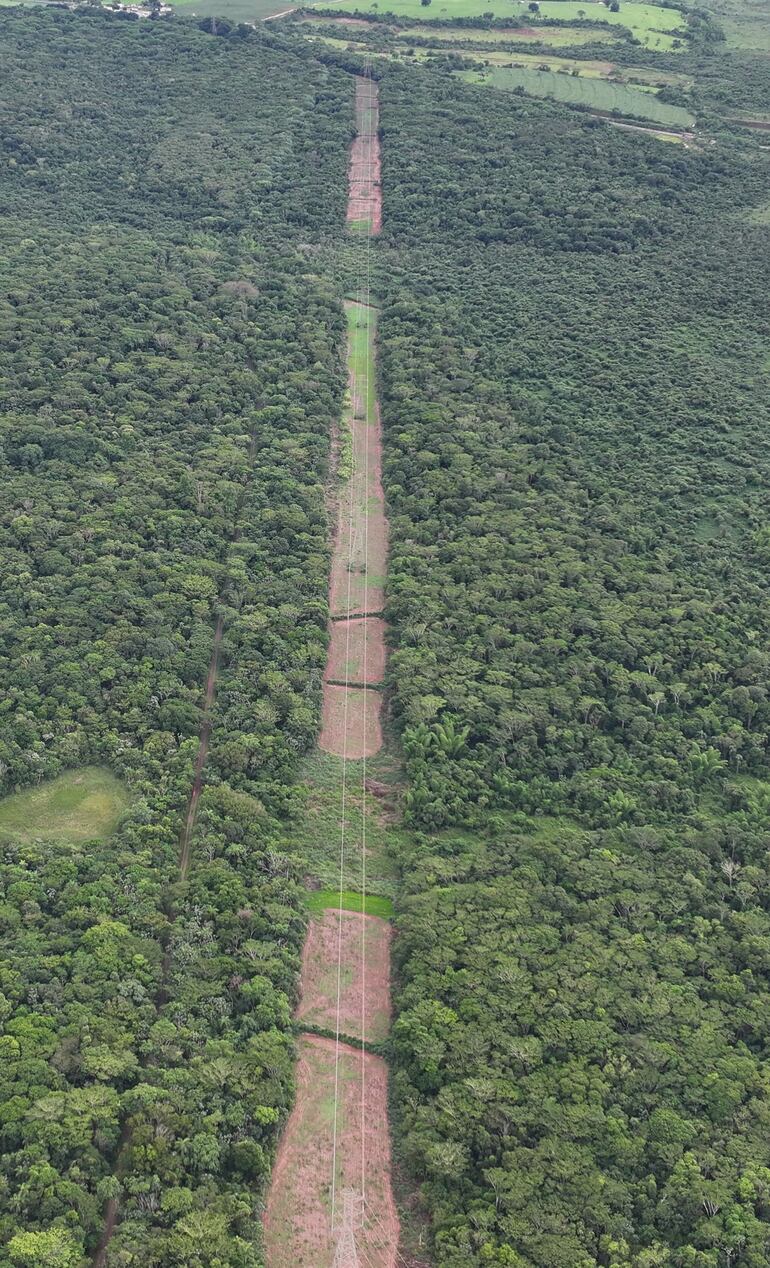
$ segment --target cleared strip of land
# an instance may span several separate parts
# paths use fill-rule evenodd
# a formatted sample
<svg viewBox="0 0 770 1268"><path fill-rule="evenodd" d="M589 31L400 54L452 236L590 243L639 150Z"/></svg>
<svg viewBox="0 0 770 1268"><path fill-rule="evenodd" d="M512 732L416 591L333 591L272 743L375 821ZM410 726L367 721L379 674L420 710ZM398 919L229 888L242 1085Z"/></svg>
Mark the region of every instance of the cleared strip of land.
<svg viewBox="0 0 770 1268"><path fill-rule="evenodd" d="M334 1147L334 1125L336 1042L315 1036L303 1036L299 1042L296 1102L279 1147L264 1222L266 1259L270 1268L331 1268L341 1228L344 1190L354 1191L359 1215L354 1230L361 1261L372 1268L396 1268L399 1226L390 1180L390 1149L387 1125L387 1068L384 1060L372 1054L341 1045L339 1058L336 1190L338 1220L332 1232L331 1182ZM363 1209L361 1163L364 1142L366 1161L366 1205ZM363 1134L362 1129L362 1086L364 1090Z"/></svg>
<svg viewBox="0 0 770 1268"><path fill-rule="evenodd" d="M350 471L340 488L330 585L330 644L324 683L320 749L342 760L334 763L335 817L331 834L340 857L337 890L315 891L308 896L311 918L303 951L297 1023L336 1035L333 1040L305 1033L299 1041L296 1100L279 1148L263 1223L267 1268L330 1268L338 1262L381 1268L396 1268L400 1230L391 1186L387 1067L381 1058L344 1040L378 1042L387 1037L390 1020L390 926L387 900L371 898L371 883L378 864L370 833L376 837L377 824L366 804L366 767L347 760L373 756L382 746L380 690L385 668L384 579L387 562L387 532L381 476L381 448L374 365L376 310L368 303L368 243L359 299L347 302L349 401L343 420L342 463ZM348 223L370 236L380 228L379 183L371 175L379 170L376 83L359 78L356 88L356 119L373 147L362 168L361 147L354 144L351 155ZM330 826L321 816L314 827L322 835ZM382 914L369 914L376 900ZM343 887L360 885L358 894ZM357 798L362 812L356 821Z"/></svg>
<svg viewBox="0 0 770 1268"><path fill-rule="evenodd" d="M295 1015L298 1022L324 1029L335 1029L337 1022L337 967L339 954L343 966L339 1010L340 1031L349 1037L380 1043L387 1035L390 1019L389 950L391 930L387 922L374 916L332 909L325 910L310 922L303 953L300 1002Z"/></svg>
<svg viewBox="0 0 770 1268"><path fill-rule="evenodd" d="M385 666L385 624L381 617L368 616L367 620L359 617L350 620L344 619L332 623L331 638L326 671L326 678L332 682L346 681L356 683L378 684L382 682Z"/></svg>
<svg viewBox="0 0 770 1268"><path fill-rule="evenodd" d="M374 756L382 746L382 731L380 715L382 703L380 693L325 683L322 712L322 726L318 745L324 751L340 756L344 754L351 760Z"/></svg>

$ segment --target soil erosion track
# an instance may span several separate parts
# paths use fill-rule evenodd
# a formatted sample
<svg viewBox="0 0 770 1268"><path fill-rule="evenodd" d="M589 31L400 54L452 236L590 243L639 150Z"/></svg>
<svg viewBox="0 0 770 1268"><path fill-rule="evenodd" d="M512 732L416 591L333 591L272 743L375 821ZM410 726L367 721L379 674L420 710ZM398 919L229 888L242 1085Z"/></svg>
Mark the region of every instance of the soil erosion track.
<svg viewBox="0 0 770 1268"><path fill-rule="evenodd" d="M296 1100L278 1151L263 1222L267 1268L395 1267L399 1259L399 1223L392 1192L385 1061L367 1047L386 1039L390 1020L390 926L379 917L342 909L342 894L339 909L329 906L311 920L302 958L301 997L295 1016L299 1025L335 1035L303 1034L299 1042ZM330 643L324 683L320 748L339 759L340 817L340 890L352 826L349 795L354 786L367 787L366 760L382 746L380 714L385 663L384 583L387 564L387 527L381 478L381 436L375 370L376 311L369 301L370 241L381 225L377 86L370 78L357 78L355 103L358 132L350 153L348 219L351 232L363 238L357 299L347 302L349 395L344 417L342 453L347 471L339 491L330 580ZM366 911L367 812L364 808L360 845L362 907Z"/></svg>

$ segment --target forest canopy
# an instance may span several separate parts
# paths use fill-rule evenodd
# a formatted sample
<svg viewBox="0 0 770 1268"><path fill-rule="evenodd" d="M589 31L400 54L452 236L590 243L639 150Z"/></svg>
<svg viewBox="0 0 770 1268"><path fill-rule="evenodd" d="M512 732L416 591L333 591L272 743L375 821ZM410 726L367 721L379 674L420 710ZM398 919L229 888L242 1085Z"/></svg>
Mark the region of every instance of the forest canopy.
<svg viewBox="0 0 770 1268"><path fill-rule="evenodd" d="M331 288L308 270L308 257L342 222L351 109L348 77L258 37L219 39L189 25L50 11L2 13L4 149L2 212L0 568L3 574L0 733L3 791L33 786L90 764L108 764L130 797L112 836L82 841L4 837L2 865L0 1263L78 1265L93 1257L110 1199L121 1202L110 1262L260 1264L257 1201L293 1088L290 1016L306 914L296 865L280 852L296 763L315 738L324 657L328 551L324 489L331 428L341 402L343 313ZM211 746L188 879L179 882L179 840L193 773L216 622L224 628Z"/></svg>
<svg viewBox="0 0 770 1268"><path fill-rule="evenodd" d="M417 843L404 853L396 951L400 984L394 1036L397 1140L432 1215L437 1261L444 1268L497 1263L526 1268L763 1265L770 1254L767 1027L769 761L767 522L769 508L767 230L748 219L766 189L767 163L752 150L726 144L691 150L625 134L551 106L462 87L439 74L391 68L382 76L385 300L380 324L387 495L392 514L388 614L396 639L389 673L409 778L405 802Z"/></svg>

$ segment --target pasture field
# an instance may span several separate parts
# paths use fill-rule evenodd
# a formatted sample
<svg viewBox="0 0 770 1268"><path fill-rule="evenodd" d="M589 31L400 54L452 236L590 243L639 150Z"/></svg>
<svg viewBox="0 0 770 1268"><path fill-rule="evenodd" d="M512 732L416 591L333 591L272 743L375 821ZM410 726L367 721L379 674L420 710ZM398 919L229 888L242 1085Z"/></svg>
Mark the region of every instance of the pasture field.
<svg viewBox="0 0 770 1268"><path fill-rule="evenodd" d="M130 799L126 788L108 769L94 766L69 771L55 779L8 796L0 801L0 840L11 838L22 841L53 840L74 845L90 840L107 838L113 830Z"/></svg>
<svg viewBox="0 0 770 1268"><path fill-rule="evenodd" d="M663 51L672 50L677 40L676 32L683 28L683 17L679 10L661 8L654 5L635 3L623 4L618 12L614 13L596 0L543 0L540 6L540 17L545 19L588 20L625 27L645 46ZM438 18L479 17L488 12L497 17L511 16L511 0L445 0L445 3L431 3L430 16ZM408 18L425 17L425 9L420 0L382 0L382 7L377 0L339 0L332 5L335 11L352 13L369 11L376 5L375 12ZM526 17L534 30L538 30L537 20L529 13L524 0L515 0L515 14ZM327 0L317 8L329 8ZM549 37L547 33L543 38L547 42Z"/></svg>
<svg viewBox="0 0 770 1268"><path fill-rule="evenodd" d="M493 67L482 71L463 71L458 73L466 82L488 86L505 91L513 91L520 87L530 96L551 98L568 104L584 106L593 110L607 112L616 111L626 117L647 119L663 125L687 129L694 125L694 116L685 109L659 101L654 92L624 84L618 84L595 78L582 77L529 69Z"/></svg>
<svg viewBox="0 0 770 1268"><path fill-rule="evenodd" d="M422 26L416 26L398 32L396 38L407 41L417 36L425 38L436 38L444 42L472 41L484 44L505 43L529 44L542 42L553 47L570 47L595 43L620 43L623 37L604 25L592 29L583 26L567 27L523 27L504 30Z"/></svg>

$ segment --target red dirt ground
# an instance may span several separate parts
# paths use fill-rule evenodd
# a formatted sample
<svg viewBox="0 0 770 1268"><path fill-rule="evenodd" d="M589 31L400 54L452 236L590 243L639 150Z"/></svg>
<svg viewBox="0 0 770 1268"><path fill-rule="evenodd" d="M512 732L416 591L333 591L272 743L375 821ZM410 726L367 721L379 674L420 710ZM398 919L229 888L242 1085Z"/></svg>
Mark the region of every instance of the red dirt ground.
<svg viewBox="0 0 770 1268"><path fill-rule="evenodd" d="M332 1268L338 1234L331 1231L331 1194L335 1068L335 1041L305 1035L300 1039L297 1072L297 1098L279 1146L264 1218L266 1261L270 1268ZM387 1067L381 1058L340 1045L336 1194L338 1215L341 1210L340 1192L346 1187L362 1194L362 1149L365 1144L366 1209L354 1234L362 1261L372 1268L396 1268L399 1226L390 1180L390 1153L387 1110ZM362 1115L362 1086L365 1090Z"/></svg>
<svg viewBox="0 0 770 1268"><path fill-rule="evenodd" d="M385 622L378 616L336 621L331 624L331 638L325 676L328 681L339 682L378 684L383 681L385 665Z"/></svg>
<svg viewBox="0 0 770 1268"><path fill-rule="evenodd" d="M381 712L382 704L381 692L374 690L365 691L358 689L325 684L323 690L322 725L318 743L321 750L342 757L344 753L350 760L373 756L382 746ZM347 694L347 719L345 709L345 698ZM345 746L345 733L347 729L347 743Z"/></svg>
<svg viewBox="0 0 770 1268"><path fill-rule="evenodd" d="M304 14L301 19L302 23L335 24L356 27L365 27L371 29L372 23L364 19L335 15L322 16L318 15ZM378 29L384 29L389 30L389 27L383 27L378 23Z"/></svg>
<svg viewBox="0 0 770 1268"><path fill-rule="evenodd" d="M342 928L341 957L340 1030L343 1034L376 1042L383 1040L388 1034L390 1015L389 951L391 932L389 924L378 917L337 909L327 909L310 921L302 958L302 996L295 1015L298 1021L326 1029L336 1030L337 1020L336 1002L340 923ZM365 952L366 977L361 971ZM362 997L365 998L365 1013L362 1020Z"/></svg>
<svg viewBox="0 0 770 1268"><path fill-rule="evenodd" d="M382 223L382 202L380 184L381 173L380 152L378 133L378 89L374 80L357 76L355 109L358 133L351 146L349 169L349 192L347 212L347 222L368 220L370 234L375 235L380 232Z"/></svg>

